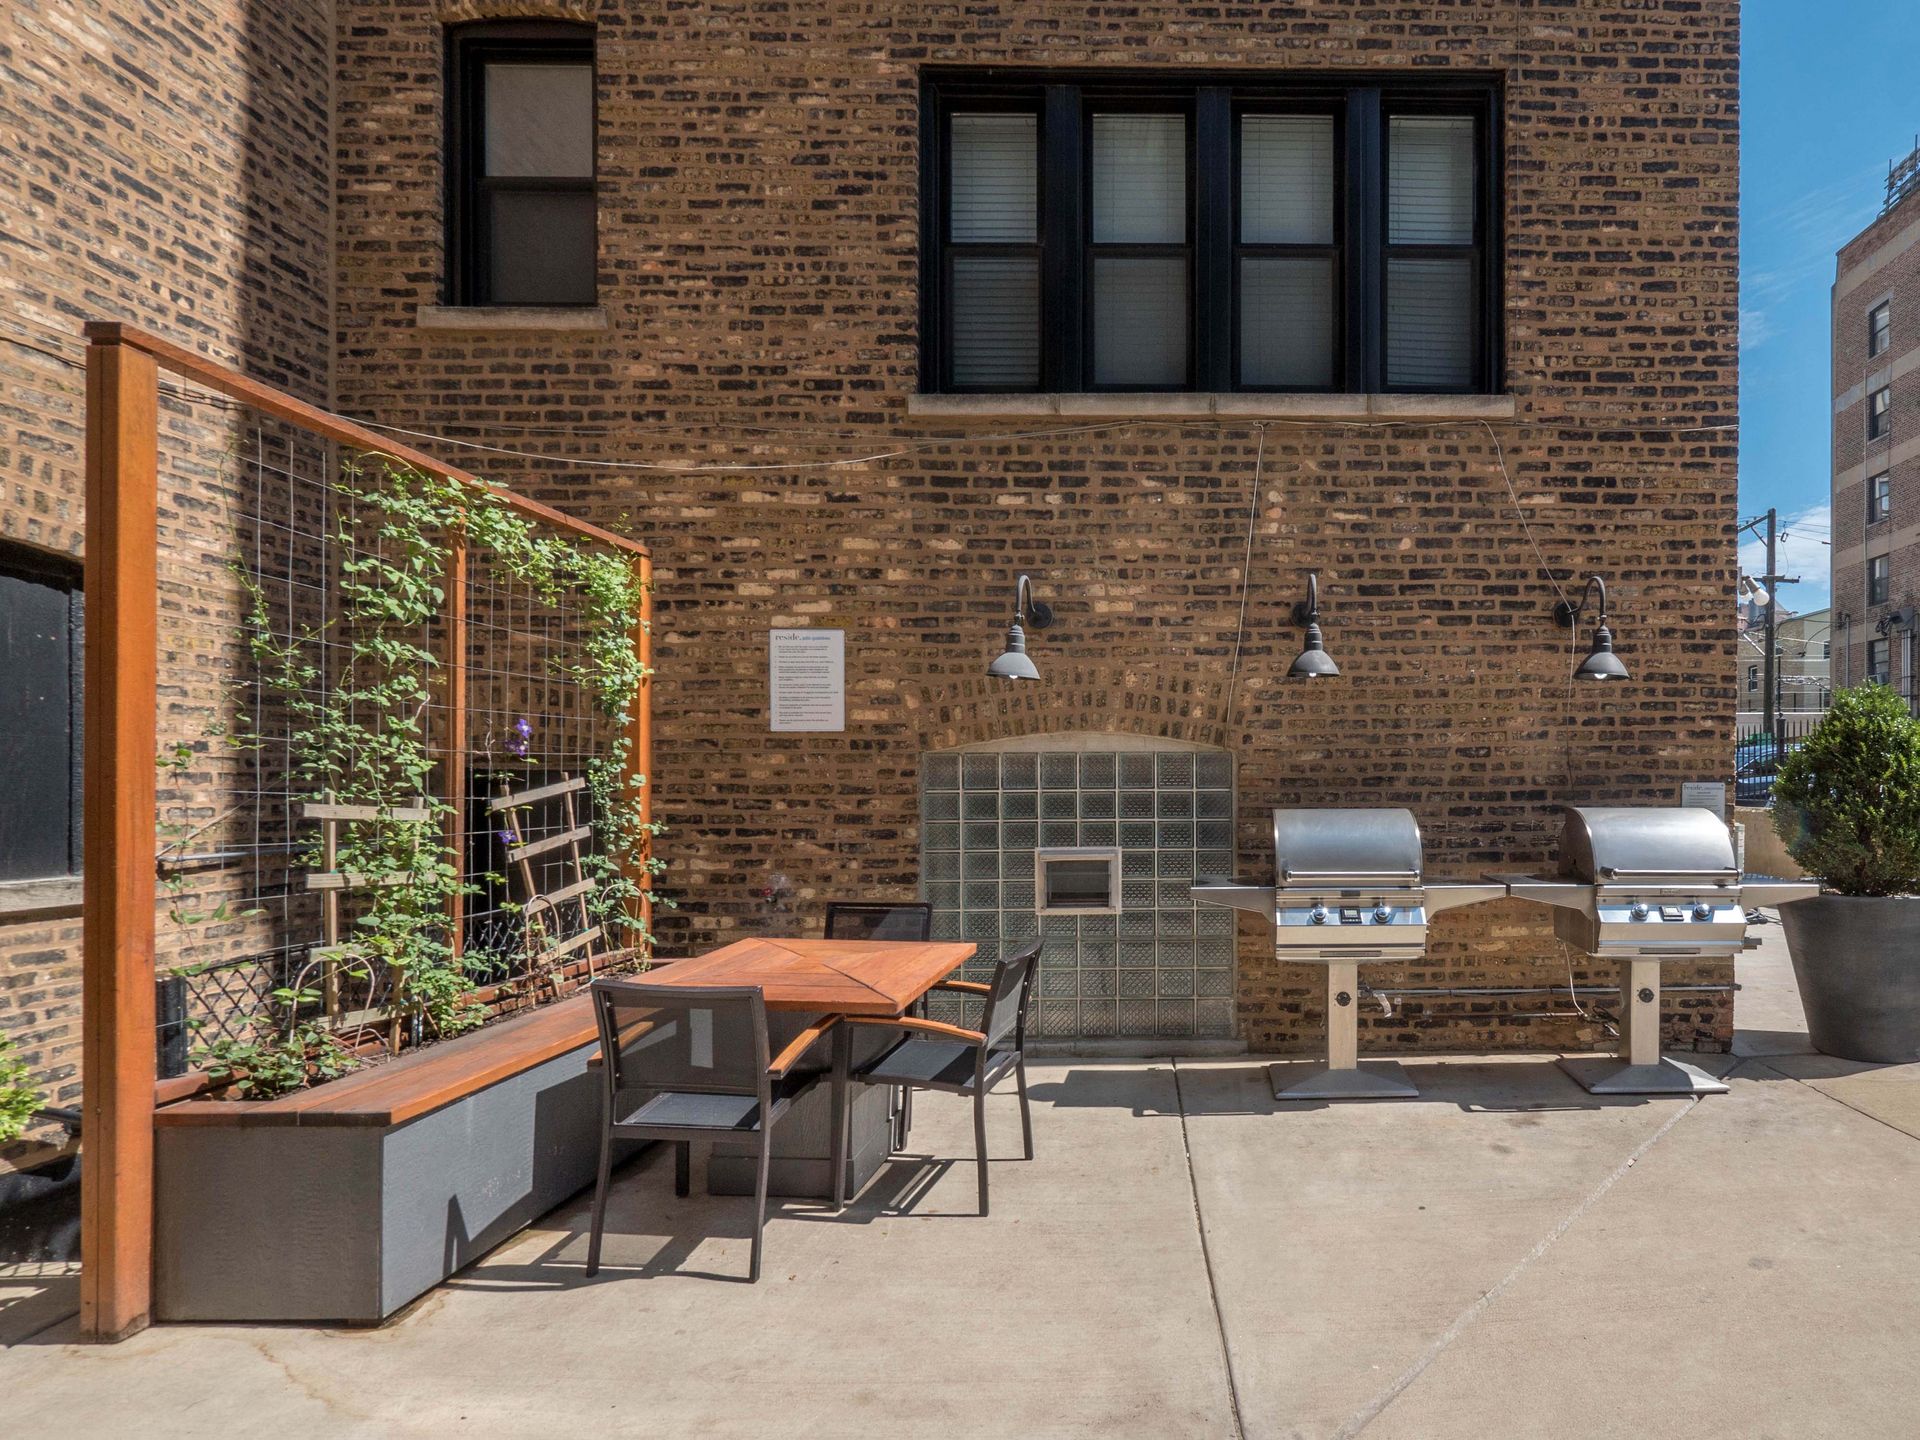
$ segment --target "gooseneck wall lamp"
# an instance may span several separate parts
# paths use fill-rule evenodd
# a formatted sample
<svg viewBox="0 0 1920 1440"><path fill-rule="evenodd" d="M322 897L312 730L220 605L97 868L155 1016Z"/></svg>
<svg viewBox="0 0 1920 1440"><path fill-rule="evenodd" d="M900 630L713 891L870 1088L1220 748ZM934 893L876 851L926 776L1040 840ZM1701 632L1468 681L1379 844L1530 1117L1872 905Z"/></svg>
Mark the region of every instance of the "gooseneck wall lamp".
<svg viewBox="0 0 1920 1440"><path fill-rule="evenodd" d="M1288 674L1289 679L1311 680L1337 677L1340 673L1338 666L1324 648L1324 639L1319 625L1317 573L1310 573L1308 599L1294 605L1292 615L1293 623L1305 629L1304 648L1291 664Z"/></svg>
<svg viewBox="0 0 1920 1440"><path fill-rule="evenodd" d="M1027 653L1024 625L1029 624L1036 630L1042 630L1051 625L1054 617L1050 607L1032 598L1032 586L1029 576L1023 573L1017 577L1015 615L1008 627L1005 650L989 665L989 676L1015 680L1038 680L1039 673Z"/></svg>
<svg viewBox="0 0 1920 1440"><path fill-rule="evenodd" d="M1613 651L1613 637L1608 624L1607 593L1604 581L1599 575L1589 575L1578 604L1563 599L1557 601L1554 610L1554 621L1562 628L1573 628L1587 609L1590 600L1597 598L1595 625L1591 648L1574 672L1576 678L1594 680L1613 680L1630 678L1628 669Z"/></svg>

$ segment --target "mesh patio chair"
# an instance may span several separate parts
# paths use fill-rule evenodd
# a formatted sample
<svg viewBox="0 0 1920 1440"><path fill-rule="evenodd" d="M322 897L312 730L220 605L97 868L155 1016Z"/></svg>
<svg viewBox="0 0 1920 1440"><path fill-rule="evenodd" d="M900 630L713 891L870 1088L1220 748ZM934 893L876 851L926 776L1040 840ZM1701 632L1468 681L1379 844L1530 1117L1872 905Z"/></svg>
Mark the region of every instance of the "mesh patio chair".
<svg viewBox="0 0 1920 1440"><path fill-rule="evenodd" d="M827 906L823 935L827 939L925 942L931 939L933 905L922 902L876 902L832 901ZM897 1150L905 1145L911 1127L911 1091L900 1090L893 1099L890 1119L892 1126L892 1147ZM923 1003L916 1007L916 1013L925 1014Z"/></svg>
<svg viewBox="0 0 1920 1440"><path fill-rule="evenodd" d="M944 981L933 988L979 998L982 1008L978 1031L910 1015L892 1019L877 1017L843 1017L842 1024L888 1026L907 1032L879 1057L852 1068L847 1077L850 1083L932 1089L973 1097L979 1208L982 1216L990 1207L984 1100L992 1087L1011 1072L1018 1082L1025 1159L1033 1159L1033 1139L1024 1058L1024 1040L1041 942L1036 940L1029 947L999 962L989 983ZM835 1205L841 1205L846 1163L844 1150L848 1129L844 1119L836 1119Z"/></svg>
<svg viewBox="0 0 1920 1440"><path fill-rule="evenodd" d="M758 1166L749 1281L759 1279L773 1128L818 1076L790 1073L813 1044L831 1031L837 1017L827 1016L807 1028L772 1059L764 997L760 988L667 986L599 978L591 986L600 1039L603 1076L603 1129L585 1274L598 1272L614 1140L662 1140L676 1145L675 1194L685 1196L690 1190L692 1141L758 1138ZM844 1144L838 1132L845 1118L836 1112L834 1144Z"/></svg>
<svg viewBox="0 0 1920 1440"><path fill-rule="evenodd" d="M827 907L824 934L826 939L926 942L931 939L932 907L929 903L833 901Z"/></svg>

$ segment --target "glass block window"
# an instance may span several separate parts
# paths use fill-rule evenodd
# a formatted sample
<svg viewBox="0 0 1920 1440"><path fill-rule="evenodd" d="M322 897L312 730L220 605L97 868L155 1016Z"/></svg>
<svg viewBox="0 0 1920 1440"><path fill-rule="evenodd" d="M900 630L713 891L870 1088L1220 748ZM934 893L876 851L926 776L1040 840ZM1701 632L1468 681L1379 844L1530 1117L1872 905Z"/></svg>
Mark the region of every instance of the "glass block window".
<svg viewBox="0 0 1920 1440"><path fill-rule="evenodd" d="M1233 761L1225 752L1062 750L942 753L925 756L922 769L922 896L934 906L935 937L971 939L980 944L967 978L984 978L997 958L1038 934L1044 941L1036 1017L1042 1038L1224 1038L1232 1036L1236 932L1232 914L1194 905L1189 890L1199 874L1233 874ZM1061 874L1063 901L1106 888L1118 911L1038 905L1050 856L1070 867ZM950 997L936 997L935 1017L965 1024L964 1007ZM992 813L1000 819L955 824L947 816Z"/></svg>

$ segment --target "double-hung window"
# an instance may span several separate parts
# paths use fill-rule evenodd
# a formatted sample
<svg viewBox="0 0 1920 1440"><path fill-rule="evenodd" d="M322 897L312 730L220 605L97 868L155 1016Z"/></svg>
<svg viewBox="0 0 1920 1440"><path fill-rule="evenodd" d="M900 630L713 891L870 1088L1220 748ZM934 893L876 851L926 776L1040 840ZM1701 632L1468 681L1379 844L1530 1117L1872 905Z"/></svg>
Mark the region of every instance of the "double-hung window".
<svg viewBox="0 0 1920 1440"><path fill-rule="evenodd" d="M592 27L556 22L503 22L456 26L450 33L448 117L448 299L453 305L581 306L594 304L597 288L597 225L594 48Z"/></svg>
<svg viewBox="0 0 1920 1440"><path fill-rule="evenodd" d="M1867 605L1880 606L1889 603L1891 591L1889 554L1870 557L1867 562Z"/></svg>
<svg viewBox="0 0 1920 1440"><path fill-rule="evenodd" d="M1885 685L1891 682L1891 642L1887 637L1868 640L1866 656L1867 666L1867 680Z"/></svg>
<svg viewBox="0 0 1920 1440"><path fill-rule="evenodd" d="M1871 477L1868 482L1867 497L1867 519L1870 524L1886 520L1891 514L1891 478L1889 472L1882 472Z"/></svg>
<svg viewBox="0 0 1920 1440"><path fill-rule="evenodd" d="M1877 357L1890 347L1891 301L1882 301L1871 308L1868 314L1868 357Z"/></svg>
<svg viewBox="0 0 1920 1440"><path fill-rule="evenodd" d="M941 72L926 83L921 388L930 391L1159 391L1480 392L1498 389L1497 90L1489 83L1345 83L1324 78L1132 79Z"/></svg>
<svg viewBox="0 0 1920 1440"><path fill-rule="evenodd" d="M1869 441L1879 440L1887 436L1891 429L1891 386L1883 386L1871 392L1867 398L1867 437Z"/></svg>

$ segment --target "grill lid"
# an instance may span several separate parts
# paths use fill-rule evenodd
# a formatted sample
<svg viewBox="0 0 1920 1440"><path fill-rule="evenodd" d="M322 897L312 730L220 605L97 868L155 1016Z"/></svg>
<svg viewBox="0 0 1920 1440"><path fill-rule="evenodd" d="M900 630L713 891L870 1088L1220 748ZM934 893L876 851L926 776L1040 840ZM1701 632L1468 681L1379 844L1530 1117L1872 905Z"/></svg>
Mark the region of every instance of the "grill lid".
<svg viewBox="0 0 1920 1440"><path fill-rule="evenodd" d="M1656 880L1700 886L1737 883L1739 878L1729 828L1710 811L1701 808L1650 807L1568 808L1560 842L1560 874L1592 884Z"/></svg>
<svg viewBox="0 0 1920 1440"><path fill-rule="evenodd" d="M1276 875L1281 888L1337 879L1384 882L1410 887L1419 883L1423 853L1418 823L1410 810L1385 808L1277 808L1273 813Z"/></svg>

